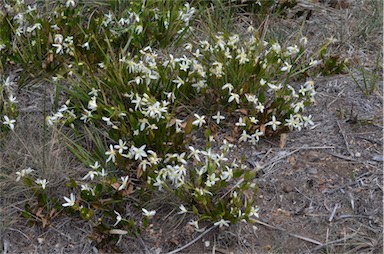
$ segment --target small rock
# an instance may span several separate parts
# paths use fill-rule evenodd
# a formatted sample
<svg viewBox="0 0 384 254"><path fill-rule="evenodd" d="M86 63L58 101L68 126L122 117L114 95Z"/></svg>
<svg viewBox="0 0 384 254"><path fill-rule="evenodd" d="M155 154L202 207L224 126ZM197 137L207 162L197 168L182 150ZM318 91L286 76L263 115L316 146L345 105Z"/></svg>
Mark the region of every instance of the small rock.
<svg viewBox="0 0 384 254"><path fill-rule="evenodd" d="M319 171L315 168L310 168L307 170L309 174L316 175L318 172Z"/></svg>
<svg viewBox="0 0 384 254"><path fill-rule="evenodd" d="M294 189L291 185L284 185L283 187L283 191L286 193L292 192Z"/></svg>
<svg viewBox="0 0 384 254"><path fill-rule="evenodd" d="M381 155L375 155L372 159L372 160L380 162L383 162L384 161L384 157Z"/></svg>
<svg viewBox="0 0 384 254"><path fill-rule="evenodd" d="M361 153L357 152L355 153L355 157L359 158L360 156L361 158Z"/></svg>

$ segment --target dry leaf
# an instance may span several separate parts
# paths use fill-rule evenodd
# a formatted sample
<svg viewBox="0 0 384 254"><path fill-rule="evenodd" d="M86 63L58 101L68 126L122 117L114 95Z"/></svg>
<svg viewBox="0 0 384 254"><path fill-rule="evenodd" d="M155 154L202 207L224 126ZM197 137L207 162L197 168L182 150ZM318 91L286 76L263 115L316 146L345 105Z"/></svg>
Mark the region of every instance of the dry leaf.
<svg viewBox="0 0 384 254"><path fill-rule="evenodd" d="M287 139L287 135L286 133L282 133L280 136L280 139L278 147L280 148L284 148L286 144Z"/></svg>
<svg viewBox="0 0 384 254"><path fill-rule="evenodd" d="M133 189L133 185L131 184L129 184L127 189L122 191L122 196L127 197L128 197L134 192Z"/></svg>
<svg viewBox="0 0 384 254"><path fill-rule="evenodd" d="M294 156L290 156L288 160L291 165L294 166L296 164L296 160Z"/></svg>
<svg viewBox="0 0 384 254"><path fill-rule="evenodd" d="M242 114L247 116L248 114L248 110L246 109L238 109L234 111L236 112L240 112Z"/></svg>
<svg viewBox="0 0 384 254"><path fill-rule="evenodd" d="M210 129L212 133L217 133L217 131L218 127L216 123L212 122L210 124Z"/></svg>
<svg viewBox="0 0 384 254"><path fill-rule="evenodd" d="M124 230L118 229L112 229L108 232L111 234L123 235L128 234L128 232Z"/></svg>
<svg viewBox="0 0 384 254"><path fill-rule="evenodd" d="M48 224L48 220L44 217L41 218L42 223L42 227L45 228Z"/></svg>
<svg viewBox="0 0 384 254"><path fill-rule="evenodd" d="M52 218L56 217L57 215L57 210L58 209L54 208L50 211L49 217Z"/></svg>
<svg viewBox="0 0 384 254"><path fill-rule="evenodd" d="M143 172L141 164L140 163L137 169L136 176L138 180L142 175Z"/></svg>
<svg viewBox="0 0 384 254"><path fill-rule="evenodd" d="M192 130L193 124L192 126L193 118L189 118L187 121L182 123L181 126L183 128L186 135L190 133Z"/></svg>
<svg viewBox="0 0 384 254"><path fill-rule="evenodd" d="M39 217L44 217L44 215L42 213L44 209L41 207L39 207L36 213L36 216Z"/></svg>
<svg viewBox="0 0 384 254"><path fill-rule="evenodd" d="M52 34L50 33L49 32L48 39L48 44L52 44L53 42Z"/></svg>
<svg viewBox="0 0 384 254"><path fill-rule="evenodd" d="M118 190L120 186L120 183L116 182L110 185L116 190Z"/></svg>
<svg viewBox="0 0 384 254"><path fill-rule="evenodd" d="M265 124L263 124L260 126L260 130L265 136L266 132L265 134L266 127Z"/></svg>
<svg viewBox="0 0 384 254"><path fill-rule="evenodd" d="M169 125L170 126L176 125L175 124L176 122L176 118L172 118L171 120L170 118Z"/></svg>
<svg viewBox="0 0 384 254"><path fill-rule="evenodd" d="M231 136L226 136L225 139L231 143L234 143L235 141L235 139Z"/></svg>

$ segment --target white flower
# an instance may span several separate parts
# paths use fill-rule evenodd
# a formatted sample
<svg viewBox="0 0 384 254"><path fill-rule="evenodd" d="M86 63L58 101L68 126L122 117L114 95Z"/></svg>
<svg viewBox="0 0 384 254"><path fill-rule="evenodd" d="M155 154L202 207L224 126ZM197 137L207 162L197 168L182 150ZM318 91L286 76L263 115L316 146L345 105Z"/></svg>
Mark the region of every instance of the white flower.
<svg viewBox="0 0 384 254"><path fill-rule="evenodd" d="M186 83L184 82L186 81L182 80L178 75L177 78L171 82L178 84L177 85L178 90L179 88Z"/></svg>
<svg viewBox="0 0 384 254"><path fill-rule="evenodd" d="M40 180L42 179L37 179L35 182L36 184L41 185L42 189L45 189L46 188L46 184L48 183L46 179Z"/></svg>
<svg viewBox="0 0 384 254"><path fill-rule="evenodd" d="M101 171L99 174L99 176L104 177L108 175L108 174L103 167Z"/></svg>
<svg viewBox="0 0 384 254"><path fill-rule="evenodd" d="M85 180L89 178L92 180L94 179L94 177L98 175L98 172L96 171L90 171L81 179Z"/></svg>
<svg viewBox="0 0 384 254"><path fill-rule="evenodd" d="M188 212L186 208L185 208L183 204L179 206L180 212L176 213L179 214L184 214Z"/></svg>
<svg viewBox="0 0 384 254"><path fill-rule="evenodd" d="M118 149L118 151L121 155L123 152L123 151L128 149L127 145L126 147L126 142L120 139L119 140L119 144L114 146L115 149Z"/></svg>
<svg viewBox="0 0 384 254"><path fill-rule="evenodd" d="M241 103L240 102L240 96L238 94L234 93L230 93L231 96L229 97L228 102L229 103L233 101L236 101L237 104Z"/></svg>
<svg viewBox="0 0 384 254"><path fill-rule="evenodd" d="M14 123L17 121L13 119L9 119L9 117L5 115L4 118L5 121L3 123L4 125L8 125L11 130L14 130Z"/></svg>
<svg viewBox="0 0 384 254"><path fill-rule="evenodd" d="M239 117L238 123L237 121L235 124L236 126L241 127L241 126L244 127L246 126L246 124L243 120L242 117Z"/></svg>
<svg viewBox="0 0 384 254"><path fill-rule="evenodd" d="M87 191L91 192L91 193L94 197L95 193L94 191L90 186L89 188L88 184L84 184L84 186L82 183L81 187L81 191Z"/></svg>
<svg viewBox="0 0 384 254"><path fill-rule="evenodd" d="M71 6L74 7L75 7L76 4L74 0L67 0L66 5L67 8Z"/></svg>
<svg viewBox="0 0 384 254"><path fill-rule="evenodd" d="M127 176L125 177L121 177L122 183L122 184L118 189L118 191L120 191L126 188L128 183L129 177Z"/></svg>
<svg viewBox="0 0 384 254"><path fill-rule="evenodd" d="M307 37L302 37L299 42L304 45L306 45L308 41Z"/></svg>
<svg viewBox="0 0 384 254"><path fill-rule="evenodd" d="M297 103L294 105L294 112L297 113L301 110L304 110L304 102L302 101Z"/></svg>
<svg viewBox="0 0 384 254"><path fill-rule="evenodd" d="M230 221L222 219L221 220L213 224L216 226L219 226L221 228L223 226L229 227L229 225Z"/></svg>
<svg viewBox="0 0 384 254"><path fill-rule="evenodd" d="M259 103L257 106L254 107L261 113L263 113L265 108L263 104L260 102Z"/></svg>
<svg viewBox="0 0 384 254"><path fill-rule="evenodd" d="M225 117L220 114L220 111L218 111L216 115L212 116L213 119L215 119L217 124L220 124L220 121L225 119Z"/></svg>
<svg viewBox="0 0 384 254"><path fill-rule="evenodd" d="M276 118L273 114L272 119L273 120L265 124L266 126L271 125L273 130L275 131L277 127L277 126L281 124L281 122L276 120Z"/></svg>
<svg viewBox="0 0 384 254"><path fill-rule="evenodd" d="M226 83L222 88L222 90L228 89L228 90L230 94L234 88L232 84L228 83Z"/></svg>
<svg viewBox="0 0 384 254"><path fill-rule="evenodd" d="M199 229L198 221L192 221L194 220L190 221L188 224L193 226L196 228L194 229Z"/></svg>
<svg viewBox="0 0 384 254"><path fill-rule="evenodd" d="M195 116L197 120L196 120L193 122L191 123L196 126L202 127L203 124L207 124L206 123L205 119L204 121L205 117L206 116L201 116L201 118L198 114L194 114L194 116Z"/></svg>
<svg viewBox="0 0 384 254"><path fill-rule="evenodd" d="M6 87L10 87L15 83L11 81L10 78L11 77L7 77L5 81L3 81L4 83L2 84Z"/></svg>
<svg viewBox="0 0 384 254"><path fill-rule="evenodd" d="M64 47L60 44L53 44L51 45L57 48L56 50L56 54L63 54L64 53L63 48Z"/></svg>
<svg viewBox="0 0 384 254"><path fill-rule="evenodd" d="M144 208L142 208L143 215L149 218L153 217L156 213L156 212L155 210L149 211Z"/></svg>
<svg viewBox="0 0 384 254"><path fill-rule="evenodd" d="M18 181L22 178L20 177L23 177L29 174L34 171L34 170L29 167L29 168L21 170L20 172L16 172L17 177L16 180L17 181Z"/></svg>
<svg viewBox="0 0 384 254"><path fill-rule="evenodd" d="M108 126L113 126L113 124L110 119L111 118L104 117L103 115L102 120L105 121Z"/></svg>
<svg viewBox="0 0 384 254"><path fill-rule="evenodd" d="M145 149L146 145L144 145L139 148L134 147L136 146L132 146L130 150L131 150L132 155L134 155L135 160L142 160L143 157L147 157L147 154L144 149Z"/></svg>
<svg viewBox="0 0 384 254"><path fill-rule="evenodd" d="M311 120L312 116L310 115L308 116L303 116L302 118L304 122L304 127L307 127L309 125L314 125L314 122Z"/></svg>
<svg viewBox="0 0 384 254"><path fill-rule="evenodd" d="M321 62L317 60L313 60L311 57L310 61L309 66L315 66Z"/></svg>
<svg viewBox="0 0 384 254"><path fill-rule="evenodd" d="M251 209L249 215L250 216L256 216L254 217L259 218L259 212L258 214L259 210L259 207L251 207Z"/></svg>
<svg viewBox="0 0 384 254"><path fill-rule="evenodd" d="M291 46L287 47L287 50L286 55L290 56L291 55L296 55L299 51L299 49L297 45L293 45L295 46Z"/></svg>
<svg viewBox="0 0 384 254"><path fill-rule="evenodd" d="M268 85L271 91L275 91L275 92L280 90L281 88L282 90L282 85L280 84L276 85L271 83L268 83Z"/></svg>
<svg viewBox="0 0 384 254"><path fill-rule="evenodd" d="M75 204L76 199L74 194L72 192L70 195L70 198L64 197L64 198L67 203L62 204L62 206L67 207L74 206Z"/></svg>
<svg viewBox="0 0 384 254"><path fill-rule="evenodd" d="M112 226L115 227L122 219L122 218L120 214L118 212L114 211L114 212L117 216L116 217L116 223Z"/></svg>
<svg viewBox="0 0 384 254"><path fill-rule="evenodd" d="M9 102L14 104L18 103L18 100L17 102L16 97L11 94L9 97Z"/></svg>
<svg viewBox="0 0 384 254"><path fill-rule="evenodd" d="M189 146L189 148L191 151L190 155L187 157L190 158L192 156L194 156L195 159L200 162L201 161L199 155L200 151L191 146Z"/></svg>
<svg viewBox="0 0 384 254"><path fill-rule="evenodd" d="M292 65L286 62L284 62L284 66L279 70L283 71L290 72L290 71L292 67Z"/></svg>
<svg viewBox="0 0 384 254"><path fill-rule="evenodd" d="M81 47L87 49L85 50L89 50L90 49L89 42L87 42L83 44L82 43Z"/></svg>
<svg viewBox="0 0 384 254"><path fill-rule="evenodd" d="M246 132L246 130L243 130L243 131L239 139L239 142L246 142L250 137Z"/></svg>
<svg viewBox="0 0 384 254"><path fill-rule="evenodd" d="M141 34L143 30L143 27L140 25L139 25L135 28L135 32L138 34Z"/></svg>
<svg viewBox="0 0 384 254"><path fill-rule="evenodd" d="M92 97L90 101L88 103L88 109L92 111L96 110L97 108L96 97Z"/></svg>
<svg viewBox="0 0 384 254"><path fill-rule="evenodd" d="M97 161L93 164L95 165L89 165L92 169L96 170L96 169L100 168L100 165L98 161Z"/></svg>
<svg viewBox="0 0 384 254"><path fill-rule="evenodd" d="M109 162L111 159L113 163L114 163L116 159L115 155L116 157L116 152L113 147L111 143L110 145L110 150L106 152L105 151L105 155L109 155L109 156L106 161L107 162Z"/></svg>
<svg viewBox="0 0 384 254"><path fill-rule="evenodd" d="M239 59L239 64L241 64L239 65L244 64L250 60L247 58L247 54L245 53L244 48L241 48L241 52L240 50L237 51L238 55L237 54L236 59Z"/></svg>
<svg viewBox="0 0 384 254"><path fill-rule="evenodd" d="M274 43L272 46L272 50L276 52L276 53L280 53L281 51L281 47L279 43Z"/></svg>

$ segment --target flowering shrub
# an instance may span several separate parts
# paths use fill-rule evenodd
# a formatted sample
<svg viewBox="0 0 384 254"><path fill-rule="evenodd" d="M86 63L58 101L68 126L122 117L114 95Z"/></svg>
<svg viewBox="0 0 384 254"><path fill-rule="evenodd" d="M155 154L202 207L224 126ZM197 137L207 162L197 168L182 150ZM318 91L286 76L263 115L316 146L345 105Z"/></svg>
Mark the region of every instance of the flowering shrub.
<svg viewBox="0 0 384 254"><path fill-rule="evenodd" d="M189 223L199 230L199 221L209 221L218 226L228 226L239 221L251 221L259 215L255 200L257 188L252 182L257 170L248 168L242 161L230 160L228 155L236 143L247 142L256 145L261 137L276 135L292 130L300 130L313 124L310 115L305 115L305 108L315 100L314 81L299 79L302 74L319 63L306 50L307 38L303 38L295 44L288 46L261 40L251 27L246 35L218 33L208 39L187 43L176 52L168 53L191 29L195 8L180 1L127 1L124 6L113 6L114 2L99 9L90 4L69 0L64 3L54 3L50 14L39 13L37 7L26 6L19 1L6 7L9 16L5 18L10 29L8 39L0 48L27 70L53 71L52 84L65 89L69 98L56 112L46 118L47 124L53 127L63 124L70 127L64 137L70 150L90 169L81 179L73 179L68 183L71 193L63 198L62 207L78 214L103 233L117 234L138 233L156 214L150 203L165 192L178 205L178 214L191 213L195 218ZM15 115L14 104L3 101L9 95L6 84L0 88L0 113L5 114L2 128L13 128ZM217 125L234 127L238 134L230 140L217 141L212 133ZM201 136L205 132L205 143L193 143L193 136ZM36 179L35 183L45 189L46 180ZM27 184L36 188L31 179ZM18 176L28 179L25 173Z"/></svg>
<svg viewBox="0 0 384 254"><path fill-rule="evenodd" d="M0 43L1 61L2 65L10 61L21 64L29 76L36 77L46 73L58 73L64 63L69 65L72 61L83 61L91 66L101 62L104 56L101 51L105 52L111 50L122 48L126 52L134 51L148 45L161 45L165 46L171 43L180 41L191 30L190 26L196 10L187 3L184 4L180 1L156 0L144 1L127 1L128 5L120 12L114 12L87 1L84 3L70 0L63 3L56 1L46 5L25 5L23 1L16 0L4 5L5 11L0 13L0 23L2 27Z"/></svg>
<svg viewBox="0 0 384 254"><path fill-rule="evenodd" d="M14 130L18 113L16 105L18 102L15 95L14 96L15 84L10 79L10 77L4 78L0 76L0 117L1 115L0 133L3 134L10 130Z"/></svg>

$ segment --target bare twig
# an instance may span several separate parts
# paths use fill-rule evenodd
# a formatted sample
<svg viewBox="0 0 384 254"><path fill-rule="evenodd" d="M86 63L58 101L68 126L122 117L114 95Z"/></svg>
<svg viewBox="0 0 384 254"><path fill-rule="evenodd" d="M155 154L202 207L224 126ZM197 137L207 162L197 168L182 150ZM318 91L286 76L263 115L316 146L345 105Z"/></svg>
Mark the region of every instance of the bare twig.
<svg viewBox="0 0 384 254"><path fill-rule="evenodd" d="M300 254L314 253L316 251L326 247L330 245L335 244L340 242L344 242L349 239L353 238L357 233L353 233L355 234L348 236L341 239L336 240L328 242L327 242L316 247L310 250L304 251L298 254Z"/></svg>
<svg viewBox="0 0 384 254"><path fill-rule="evenodd" d="M343 89L343 90L339 92L334 100L330 102L327 106L327 109L335 102L339 99L339 96L343 93L345 89Z"/></svg>
<svg viewBox="0 0 384 254"><path fill-rule="evenodd" d="M307 237L301 236L296 234L288 233L288 235L305 241L315 244L319 245L323 245L322 243L313 239ZM261 221L257 220L255 220L255 222L261 225L274 229L282 231L286 231L285 229L278 227L273 226Z"/></svg>
<svg viewBox="0 0 384 254"><path fill-rule="evenodd" d="M337 203L334 207L334 208L330 216L328 221L331 222L332 222L333 219L336 213L336 211L339 207L340 205Z"/></svg>
<svg viewBox="0 0 384 254"><path fill-rule="evenodd" d="M144 248L146 254L147 254L151 253L147 247L145 243L141 237L139 235L138 238L141 244Z"/></svg>
<svg viewBox="0 0 384 254"><path fill-rule="evenodd" d="M346 136L343 130L339 121L337 119L336 121L337 123L341 134L342 134L347 150L350 155L350 156L354 156L354 155L351 151L349 147L348 140L347 142Z"/></svg>
<svg viewBox="0 0 384 254"><path fill-rule="evenodd" d="M343 185L331 190L326 189L323 191L323 195L324 194L328 193L331 194L335 192L348 186L356 184L362 180L362 179L370 174L372 174L371 172L367 172L363 174L358 177L357 178L356 180L349 183Z"/></svg>
<svg viewBox="0 0 384 254"><path fill-rule="evenodd" d="M217 227L217 225L216 227L215 225L211 227L206 230L197 237L187 244L177 249L167 253L168 254L174 254L179 252L187 248L196 242L209 232L213 229Z"/></svg>

